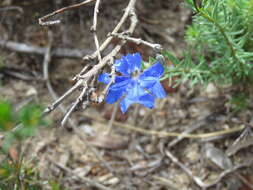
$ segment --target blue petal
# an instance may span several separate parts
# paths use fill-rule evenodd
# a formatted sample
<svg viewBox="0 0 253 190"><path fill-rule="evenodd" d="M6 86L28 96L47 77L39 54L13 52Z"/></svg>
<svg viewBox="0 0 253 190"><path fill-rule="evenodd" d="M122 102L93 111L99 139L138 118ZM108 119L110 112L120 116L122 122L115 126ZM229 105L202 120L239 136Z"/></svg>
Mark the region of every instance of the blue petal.
<svg viewBox="0 0 253 190"><path fill-rule="evenodd" d="M148 77L152 77L159 78L163 75L164 71L163 65L158 62L155 62L157 63L153 65L144 71L140 76L140 78L145 77L143 78Z"/></svg>
<svg viewBox="0 0 253 190"><path fill-rule="evenodd" d="M123 113L125 113L129 106L134 103L138 103L143 105L149 108L153 108L154 106L154 100L155 100L154 96L150 95L146 90L139 85L137 81L132 82L131 87L133 87L129 90L128 91L126 97L122 100L120 106L121 104L121 109Z"/></svg>
<svg viewBox="0 0 253 190"><path fill-rule="evenodd" d="M150 109L154 107L155 99L156 98L148 93L145 95L141 96L138 103L143 105L148 108L150 108Z"/></svg>
<svg viewBox="0 0 253 190"><path fill-rule="evenodd" d="M129 66L127 61L124 57L124 55L121 59L115 60L115 61L114 65L117 72L119 72L124 75L130 75L131 73L129 71Z"/></svg>
<svg viewBox="0 0 253 190"><path fill-rule="evenodd" d="M120 76L116 77L115 82L115 83L110 86L110 89L113 90L117 90L122 89L126 90L128 85L131 83L132 79L129 77L118 77Z"/></svg>
<svg viewBox="0 0 253 190"><path fill-rule="evenodd" d="M98 76L98 81L104 83L105 84L109 84L111 79L108 73L103 73Z"/></svg>
<svg viewBox="0 0 253 190"><path fill-rule="evenodd" d="M127 94L125 98L121 101L120 106L121 104L121 110L124 114L128 108L131 104L136 103L139 101L139 97L146 93L144 89L139 86L137 81L133 80L132 80L127 89L125 90L127 90Z"/></svg>
<svg viewBox="0 0 253 190"><path fill-rule="evenodd" d="M148 89L151 93L152 94L157 98L162 98L166 97L166 93L163 87L160 83L159 81L157 82L156 83L152 88Z"/></svg>
<svg viewBox="0 0 253 190"><path fill-rule="evenodd" d="M124 81L129 80L132 78L128 76L115 76L115 83L123 82Z"/></svg>
<svg viewBox="0 0 253 190"><path fill-rule="evenodd" d="M140 76L138 79L139 84L144 88L150 88L154 86L159 80L158 78L152 77Z"/></svg>
<svg viewBox="0 0 253 190"><path fill-rule="evenodd" d="M125 98L121 101L120 106L122 113L125 113L126 112L130 105L134 103L135 102L127 98Z"/></svg>
<svg viewBox="0 0 253 190"><path fill-rule="evenodd" d="M129 75L133 72L139 70L140 70L141 66L142 59L140 54L139 53L136 53L132 54L127 54L126 56L122 56L122 58L115 61L114 65L115 65L116 70L124 75Z"/></svg>
<svg viewBox="0 0 253 190"><path fill-rule="evenodd" d="M144 88L141 87L136 80L132 80L127 89L125 90L127 90L127 94L126 98L130 99L134 101L138 101L140 96L142 96L147 93Z"/></svg>
<svg viewBox="0 0 253 190"><path fill-rule="evenodd" d="M109 87L109 90L106 98L106 102L110 104L112 104L116 102L126 91L126 90L130 84L132 80L130 77L127 77L117 76L115 80L116 82Z"/></svg>
<svg viewBox="0 0 253 190"><path fill-rule="evenodd" d="M132 54L127 54L125 57L129 65L130 73L134 72L135 71L139 71L141 69L141 65L142 59L140 53L136 53Z"/></svg>
<svg viewBox="0 0 253 190"><path fill-rule="evenodd" d="M153 108L154 106L155 100L154 96L151 95L147 93L146 94L140 97L137 98L139 99L134 101L133 99L126 97L122 100L120 104L121 110L124 114L125 113L131 104L137 103L142 105L148 108Z"/></svg>
<svg viewBox="0 0 253 190"><path fill-rule="evenodd" d="M125 91L124 89L114 90L109 89L106 99L106 102L110 104L112 104L118 101L124 93Z"/></svg>
<svg viewBox="0 0 253 190"><path fill-rule="evenodd" d="M111 80L111 78L109 74L107 73L103 73L98 76L98 81L103 83L105 84L109 84ZM126 76L115 76L115 83L116 83L126 80L130 79L130 77Z"/></svg>

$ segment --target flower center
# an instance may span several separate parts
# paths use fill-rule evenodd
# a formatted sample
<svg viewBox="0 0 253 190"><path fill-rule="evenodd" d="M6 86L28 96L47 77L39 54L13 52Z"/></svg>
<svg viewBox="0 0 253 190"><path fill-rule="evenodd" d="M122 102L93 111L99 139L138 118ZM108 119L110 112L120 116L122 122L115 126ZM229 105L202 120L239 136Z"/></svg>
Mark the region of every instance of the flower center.
<svg viewBox="0 0 253 190"><path fill-rule="evenodd" d="M131 73L132 80L133 79L135 80L138 79L140 72L139 71L135 71Z"/></svg>

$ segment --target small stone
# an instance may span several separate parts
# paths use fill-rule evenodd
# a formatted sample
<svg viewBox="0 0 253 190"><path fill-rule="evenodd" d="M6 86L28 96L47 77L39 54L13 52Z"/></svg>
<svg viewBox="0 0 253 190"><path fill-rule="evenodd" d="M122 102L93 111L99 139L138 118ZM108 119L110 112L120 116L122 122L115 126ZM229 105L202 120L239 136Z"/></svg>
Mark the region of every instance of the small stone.
<svg viewBox="0 0 253 190"><path fill-rule="evenodd" d="M145 150L148 154L152 154L156 152L157 148L152 144L148 144L145 148Z"/></svg>
<svg viewBox="0 0 253 190"><path fill-rule="evenodd" d="M206 88L205 93L208 98L217 98L219 96L219 92L217 87L212 83L209 83L207 87Z"/></svg>
<svg viewBox="0 0 253 190"><path fill-rule="evenodd" d="M104 182L104 185L114 185L118 184L120 180L118 179L120 178L114 177L110 179L109 180Z"/></svg>
<svg viewBox="0 0 253 190"><path fill-rule="evenodd" d="M193 144L192 144L188 146L187 147L185 151L186 156L187 160L188 158L190 162L193 163L197 162L200 158L200 154L198 145L199 144L195 143Z"/></svg>
<svg viewBox="0 0 253 190"><path fill-rule="evenodd" d="M114 176L110 173L107 174L102 176L101 175L98 179L98 181L102 183L105 183L105 181L110 179L110 178Z"/></svg>
<svg viewBox="0 0 253 190"><path fill-rule="evenodd" d="M221 150L213 146L215 145L208 143L206 143L204 148L205 150L205 155L208 161L210 161L212 165L213 164L221 169L229 169L233 167L233 165L231 161L227 155Z"/></svg>
<svg viewBox="0 0 253 190"><path fill-rule="evenodd" d="M28 89L26 93L26 96L37 96L38 92L37 91L34 87L32 87Z"/></svg>
<svg viewBox="0 0 253 190"><path fill-rule="evenodd" d="M73 172L77 174L77 175L81 177L85 176L91 171L92 167L89 165L88 165L84 167L80 167L73 170Z"/></svg>
<svg viewBox="0 0 253 190"><path fill-rule="evenodd" d="M60 155L58 163L63 166L67 166L66 165L69 160L69 156L70 156L68 152L65 153L61 155Z"/></svg>
<svg viewBox="0 0 253 190"><path fill-rule="evenodd" d="M190 184L190 180L187 174L183 173L180 174L179 173L176 177L175 175L176 178L174 179L177 179L178 183L186 185L189 185Z"/></svg>

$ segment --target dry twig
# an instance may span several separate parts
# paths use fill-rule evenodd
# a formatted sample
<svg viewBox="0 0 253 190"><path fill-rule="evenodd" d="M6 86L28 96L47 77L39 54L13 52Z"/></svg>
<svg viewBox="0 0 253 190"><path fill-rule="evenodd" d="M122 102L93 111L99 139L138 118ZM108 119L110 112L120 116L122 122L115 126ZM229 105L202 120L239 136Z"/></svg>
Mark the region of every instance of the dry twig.
<svg viewBox="0 0 253 190"><path fill-rule="evenodd" d="M79 77L76 77L79 79L73 87L71 88L57 100L52 104L45 110L44 111L43 115L50 113L52 111L68 97L76 90L81 87L92 77L96 75L105 65L110 63L111 58L115 56L126 42L126 41L123 40L120 44L116 45L116 47L106 56L96 65L91 68L90 70L83 74ZM121 19L119 23L116 27L117 30L121 27L128 17L130 17L130 21L131 21L129 28L126 32L129 34L132 34L137 24L137 19L136 15L134 11L134 7L136 2L136 0L130 0L130 1L126 9L124 14Z"/></svg>
<svg viewBox="0 0 253 190"><path fill-rule="evenodd" d="M34 46L23 43L19 43L11 41L0 40L0 47L13 51L20 52L18 53L36 54L41 55L45 55L46 51L47 51L47 47L42 47ZM70 49L67 48L54 48L54 49L51 54L53 55L51 56L70 58L78 58L78 59L82 58L82 55L91 53L91 51L89 50Z"/></svg>
<svg viewBox="0 0 253 190"><path fill-rule="evenodd" d="M112 190L112 189L105 186L97 182L96 181L83 176L81 176L76 173L69 168L58 163L51 159L47 159L56 166L65 171L71 175L74 175L75 176L84 182L88 184L87 185L91 187L95 187L102 190Z"/></svg>
<svg viewBox="0 0 253 190"><path fill-rule="evenodd" d="M118 108L118 103L115 103L114 107L113 105L113 109L110 120L109 120L107 132L105 133L110 134L112 129L113 123L115 119Z"/></svg>
<svg viewBox="0 0 253 190"><path fill-rule="evenodd" d="M22 7L16 6L5 6L7 7L2 7L0 8L0 12L5 11L10 11L14 10L20 12L22 15L24 12L24 11Z"/></svg>
<svg viewBox="0 0 253 190"><path fill-rule="evenodd" d="M138 45L142 44L149 47L153 49L157 52L160 52L162 50L162 46L159 44L155 44L145 41L140 38L134 38L129 36L125 34L115 33L111 33L113 34L109 34L112 36L118 38L122 40L126 40L137 44Z"/></svg>
<svg viewBox="0 0 253 190"><path fill-rule="evenodd" d="M194 176L190 169L178 160L170 151L166 150L165 153L165 155L169 158L177 165L194 180L195 183L203 189L206 189L215 185L220 182L223 178L229 174L230 174L236 171L241 168L248 167L253 164L253 160L248 161L241 164L239 164L222 172L214 181L210 183L206 183L201 180L200 177Z"/></svg>
<svg viewBox="0 0 253 190"><path fill-rule="evenodd" d="M134 12L134 8L136 3L136 0L130 0L128 5L127 6L123 15L118 23L111 33L116 33L120 30L122 26L126 21L130 14ZM100 52L102 52L111 42L113 38L112 36L109 36L101 45L99 49ZM85 60L95 59L98 55L98 51L95 51L93 54L89 55L88 55L82 58ZM128 34L131 35L133 31L132 32L130 30Z"/></svg>
<svg viewBox="0 0 253 190"><path fill-rule="evenodd" d="M98 58L99 62L101 62L101 58L102 60L100 50L99 43L97 35L97 17L99 10L99 8L100 0L96 0L95 9L94 7L94 12L93 25L91 30L93 33L95 43L98 54Z"/></svg>
<svg viewBox="0 0 253 190"><path fill-rule="evenodd" d="M241 131L245 128L245 126L241 126L225 130L218 131L214 132L199 134L190 134L187 132L183 133L185 134L174 132L159 131L153 130L149 130L143 129L139 127L114 121L113 124L119 127L132 131L138 132L142 134L151 135L157 136L161 138L170 137L179 137L179 139L184 138L199 139L212 137L222 135L226 135ZM102 123L106 123L106 122L103 118L92 115L88 113L84 113L85 116L94 120L98 121Z"/></svg>
<svg viewBox="0 0 253 190"><path fill-rule="evenodd" d="M71 114L77 106L81 103L86 106L84 107L86 108L88 104L87 99L86 102L84 102L85 94L88 87L87 88L87 84L85 84L85 85L82 90L82 91L79 96L71 107L64 116L64 117L61 122L61 125L64 126L67 120L70 116Z"/></svg>
<svg viewBox="0 0 253 190"><path fill-rule="evenodd" d="M62 21L58 20L50 21L44 21L47 19L51 17L64 12L72 9L75 9L88 4L95 1L96 0L86 0L86 1L66 7L62 8L51 13L47 15L40 18L39 20L39 24L43 26L44 25L49 25L58 24Z"/></svg>

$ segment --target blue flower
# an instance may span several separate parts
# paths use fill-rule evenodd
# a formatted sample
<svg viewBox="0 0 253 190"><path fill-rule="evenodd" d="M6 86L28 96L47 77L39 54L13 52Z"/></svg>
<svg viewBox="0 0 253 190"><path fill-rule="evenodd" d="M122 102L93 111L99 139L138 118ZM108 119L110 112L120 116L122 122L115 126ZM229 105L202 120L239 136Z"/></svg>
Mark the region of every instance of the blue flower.
<svg viewBox="0 0 253 190"><path fill-rule="evenodd" d="M128 54L120 59L116 60L114 64L115 68L117 72L121 73L121 76L116 76L115 81L110 87L106 98L106 102L112 104L119 100L123 96L122 100L120 104L122 113L125 113L131 104L137 103L149 108L154 108L155 98L165 98L166 94L161 84L160 83L160 79L164 72L164 69L161 63L157 62L142 73L140 73L142 59L140 53L135 53L133 54ZM109 73L104 73L99 76L98 80L106 84L109 84L111 80Z"/></svg>

